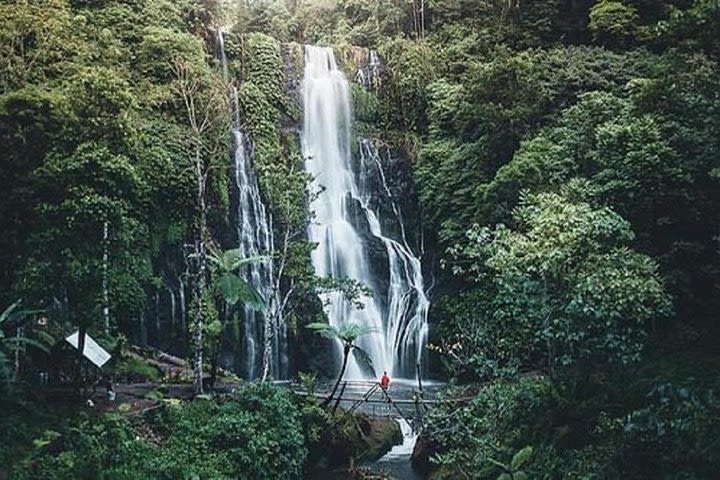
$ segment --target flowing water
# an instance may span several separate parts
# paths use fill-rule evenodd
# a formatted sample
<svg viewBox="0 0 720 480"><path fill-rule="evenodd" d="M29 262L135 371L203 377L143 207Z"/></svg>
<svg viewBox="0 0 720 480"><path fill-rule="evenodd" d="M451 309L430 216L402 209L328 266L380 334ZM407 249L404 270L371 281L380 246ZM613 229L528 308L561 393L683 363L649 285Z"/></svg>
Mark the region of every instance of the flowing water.
<svg viewBox="0 0 720 480"><path fill-rule="evenodd" d="M372 295L361 298L364 308L358 309L338 291L321 295L331 325L358 324L372 328L374 332L361 338L358 343L369 353L377 372L386 371L395 377L414 377L416 364L422 362L427 336L427 312L429 303L424 293L420 262L408 246L399 207L393 206L401 232L400 238L393 238L383 230L384 220L370 205L374 193L364 180L375 168L389 194L379 154L369 141L360 141L358 162L353 163L351 140L352 114L349 83L337 65L332 49L306 45L304 78L302 84L304 119L302 134L302 148L307 170L313 177L311 192L319 194L311 206L315 216L308 230L310 240L319 244L312 254L312 262L317 274L323 277L347 278L359 281L372 290ZM348 378L361 378L369 376L352 357L348 366ZM369 248L371 244L380 245L381 251Z"/></svg>
<svg viewBox="0 0 720 480"><path fill-rule="evenodd" d="M371 49L368 53L367 63L358 68L356 75L356 82L370 89L377 87L380 76L380 70L381 64L377 52Z"/></svg>
<svg viewBox="0 0 720 480"><path fill-rule="evenodd" d="M233 154L235 178L238 199L237 222L238 247L243 258L255 257L261 255L270 256L269 260L251 263L241 269L240 275L255 288L269 308L273 308L275 293L273 287L273 239L272 220L262 199L257 177L252 161L251 143L242 130L240 124L237 91L233 84L229 86L233 110ZM245 378L254 379L260 376L265 332L264 326L266 321L272 323L269 329L272 339L271 371L274 378L287 378L287 335L284 323L277 317L272 320L259 311L243 307L243 343L241 351L242 358L239 366ZM228 79L228 70L222 31L217 37L223 74Z"/></svg>
<svg viewBox="0 0 720 480"><path fill-rule="evenodd" d="M414 432L406 420L402 419L397 419L403 435L403 443L395 446L391 450L378 460L371 464L371 469L389 473L391 477L400 480L418 480L425 477L414 470L411 461L411 457L418 438L418 433Z"/></svg>

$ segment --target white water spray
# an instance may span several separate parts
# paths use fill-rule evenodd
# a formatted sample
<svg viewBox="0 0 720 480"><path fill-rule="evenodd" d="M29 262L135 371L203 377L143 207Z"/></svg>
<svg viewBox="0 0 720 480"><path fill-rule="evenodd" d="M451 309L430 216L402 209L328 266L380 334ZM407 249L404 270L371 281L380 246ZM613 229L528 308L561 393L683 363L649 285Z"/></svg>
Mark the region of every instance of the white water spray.
<svg viewBox="0 0 720 480"><path fill-rule="evenodd" d="M350 323L371 327L375 332L360 339L359 343L369 353L377 372L386 371L397 377L415 377L415 366L423 357L427 334L427 310L429 304L423 290L423 282L419 259L413 255L404 237L397 241L384 234L378 214L369 207L372 192L365 186L366 182L358 183L352 167L351 142L351 107L348 81L337 66L332 49L312 46L305 46L305 69L302 87L304 104L304 122L302 136L302 147L306 162L306 170L313 176L312 191L321 193L312 205L316 217L309 227L309 239L319 245L312 254L312 262L317 274L322 277L348 278L360 281L373 291L373 296L361 299L365 308L357 309L340 293L323 294L325 310L332 325L339 326ZM370 161L378 165L384 188L388 189L376 150L372 150L367 143L361 143L361 176ZM361 378L366 375L352 357L348 366L348 378ZM368 250L368 241L384 246L386 259L379 258ZM386 263L382 279L371 268L371 262ZM398 220L402 231L402 219L395 205ZM379 286L389 284L386 292ZM367 225L363 231L357 226L361 224Z"/></svg>

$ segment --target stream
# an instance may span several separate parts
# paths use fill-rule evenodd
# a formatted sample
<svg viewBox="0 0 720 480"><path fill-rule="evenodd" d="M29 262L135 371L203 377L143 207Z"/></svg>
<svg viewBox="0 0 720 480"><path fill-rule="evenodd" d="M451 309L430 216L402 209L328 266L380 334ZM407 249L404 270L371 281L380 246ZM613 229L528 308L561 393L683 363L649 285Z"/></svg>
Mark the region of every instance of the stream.
<svg viewBox="0 0 720 480"><path fill-rule="evenodd" d="M411 457L418 435L414 433L406 420L399 419L395 421L399 423L403 436L403 442L395 446L383 456L377 460L361 464L361 466L366 468L375 473L379 474L383 473L396 480L424 480L426 477L413 469ZM313 480L348 480L348 472L343 468L333 470L312 472L310 478Z"/></svg>
<svg viewBox="0 0 720 480"><path fill-rule="evenodd" d="M397 419L403 434L403 440L402 444L396 445L387 453L377 461L369 463L368 466L374 471L379 471L388 473L393 478L400 480L420 480L426 478L412 468L411 457L419 434L413 432L407 421L403 419Z"/></svg>

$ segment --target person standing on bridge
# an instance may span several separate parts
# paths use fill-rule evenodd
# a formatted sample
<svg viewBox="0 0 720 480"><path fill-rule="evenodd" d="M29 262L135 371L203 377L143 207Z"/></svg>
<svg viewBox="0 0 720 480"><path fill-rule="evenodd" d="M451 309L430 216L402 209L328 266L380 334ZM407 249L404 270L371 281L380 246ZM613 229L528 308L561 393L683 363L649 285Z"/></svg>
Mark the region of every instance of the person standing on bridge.
<svg viewBox="0 0 720 480"><path fill-rule="evenodd" d="M387 391L389 387L390 379L386 372L384 370L380 383L380 387L385 391Z"/></svg>

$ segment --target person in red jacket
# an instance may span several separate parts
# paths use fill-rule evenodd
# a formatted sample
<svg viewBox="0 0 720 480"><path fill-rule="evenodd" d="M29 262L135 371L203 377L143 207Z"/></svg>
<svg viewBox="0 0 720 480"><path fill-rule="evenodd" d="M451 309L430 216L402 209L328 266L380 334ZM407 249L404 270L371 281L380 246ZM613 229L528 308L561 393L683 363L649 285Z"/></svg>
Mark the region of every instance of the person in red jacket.
<svg viewBox="0 0 720 480"><path fill-rule="evenodd" d="M383 390L387 391L389 386L390 380L389 375L388 377L387 372L383 372L383 375L380 382L380 385Z"/></svg>

